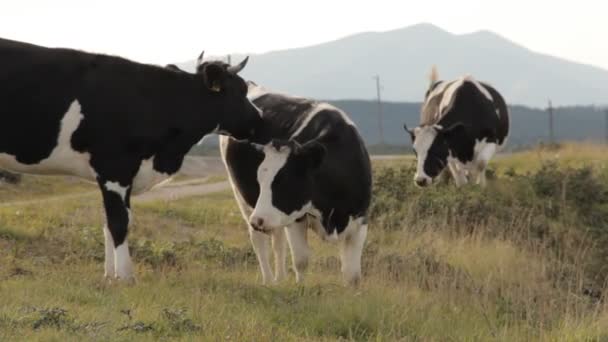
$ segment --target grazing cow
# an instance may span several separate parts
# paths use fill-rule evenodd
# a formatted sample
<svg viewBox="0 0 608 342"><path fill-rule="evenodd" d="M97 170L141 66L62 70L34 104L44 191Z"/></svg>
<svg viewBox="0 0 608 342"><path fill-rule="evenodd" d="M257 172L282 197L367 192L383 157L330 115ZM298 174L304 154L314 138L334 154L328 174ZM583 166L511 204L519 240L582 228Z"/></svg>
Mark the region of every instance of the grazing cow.
<svg viewBox="0 0 608 342"><path fill-rule="evenodd" d="M432 70L431 85L426 94L421 113L421 125L411 130L404 124L404 129L410 134L417 159L417 167L414 181L417 185L423 187L428 185L448 166L457 186L466 185L468 176L474 179L476 183L485 186L485 169L496 151L505 145L509 131L509 114L503 97L492 87L467 76L454 81L437 81L436 69Z"/></svg>
<svg viewBox="0 0 608 342"><path fill-rule="evenodd" d="M130 219L130 196L145 191L167 179L181 168L185 153L208 133L221 132L242 140L251 137L262 121L258 110L246 97L247 85L237 74L245 65L247 60L235 66L217 62L203 62L200 55L196 74L175 71L157 66L136 63L122 58L67 49L49 48L8 40L0 39L0 112L3 121L0 127L0 168L25 173L74 175L98 183L102 194L107 220L104 230L105 240L105 276L130 281L133 276L131 260L126 238Z"/></svg>
<svg viewBox="0 0 608 342"><path fill-rule="evenodd" d="M339 242L343 276L347 283L357 284L361 275L361 255L367 232L366 214L370 203L371 191L371 170L369 156L356 127L344 112L326 103L269 92L250 82L249 97L262 112L264 127L255 139L265 145L239 142L227 137L220 137L220 146L223 160L226 166L235 196L242 213L249 226L250 237L259 262L264 283L280 280L286 276L285 261L285 232L290 246L297 282L301 282L310 254L307 238L307 231L310 226L322 239ZM275 276L273 280L269 259L271 241L275 258Z"/></svg>

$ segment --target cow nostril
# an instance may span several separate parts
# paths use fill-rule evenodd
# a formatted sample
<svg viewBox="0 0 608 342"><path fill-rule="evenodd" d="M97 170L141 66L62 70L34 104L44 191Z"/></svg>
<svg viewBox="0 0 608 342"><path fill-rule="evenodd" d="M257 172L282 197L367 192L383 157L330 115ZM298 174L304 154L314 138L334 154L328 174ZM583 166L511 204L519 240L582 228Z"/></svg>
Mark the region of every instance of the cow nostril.
<svg viewBox="0 0 608 342"><path fill-rule="evenodd" d="M260 229L263 227L264 223L264 219L263 218L255 217L257 218L253 218L250 223L252 227L256 229Z"/></svg>
<svg viewBox="0 0 608 342"><path fill-rule="evenodd" d="M427 185L428 185L427 179L425 178L419 178L421 179L416 179L415 181L418 186L423 187Z"/></svg>

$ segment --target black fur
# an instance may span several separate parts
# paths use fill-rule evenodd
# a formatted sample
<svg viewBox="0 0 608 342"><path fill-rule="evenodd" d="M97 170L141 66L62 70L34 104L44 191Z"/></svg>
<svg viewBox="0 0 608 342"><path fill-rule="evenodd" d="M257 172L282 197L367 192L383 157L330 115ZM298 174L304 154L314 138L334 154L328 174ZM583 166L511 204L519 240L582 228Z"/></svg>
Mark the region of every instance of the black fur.
<svg viewBox="0 0 608 342"><path fill-rule="evenodd" d="M126 237L128 220L125 215L129 200L107 191L103 186L107 181L116 182L129 190L142 161L154 157L154 170L173 175L181 166L185 155L193 145L217 128L240 139L250 138L261 121L258 111L246 97L246 84L239 76L226 72L228 65L218 62L202 64L200 74L190 74L170 65L166 68L133 62L122 58L67 49L47 48L0 38L0 114L3 121L0 127L0 153L12 154L21 164L36 164L48 157L56 146L62 119L72 103L79 102L84 117L71 137L71 148L77 151L90 154L90 165L95 172L102 191L109 225L117 247ZM210 82L219 83L222 91L216 92L207 87ZM208 68L214 72L205 73Z"/></svg>
<svg viewBox="0 0 608 342"><path fill-rule="evenodd" d="M489 143L504 144L509 132L509 115L506 103L501 95L492 87L484 83L480 84L492 95L493 101L489 100L471 81L465 81L456 91L453 104L447 112L437 116L438 120L428 121L432 116L428 113L437 111L444 93L436 96L422 108L423 118L422 125L427 126L439 125L444 129L437 129L437 135L428 152L424 167L425 174L433 178L438 176L447 164L447 158L449 154L466 164L474 159L474 147L476 142L484 140ZM437 87L441 82L435 82L426 94L427 100L431 90ZM412 141L416 137L412 135Z"/></svg>
<svg viewBox="0 0 608 342"><path fill-rule="evenodd" d="M276 149L286 144L292 151L284 167L279 171L272 184L273 195L272 204L284 213L290 213L300 208L309 201L321 212L321 220L327 233L342 232L347 226L349 217L357 218L366 216L371 196L371 169L369 156L362 140L356 128L345 121L337 108L320 109L319 106L324 104L307 99L296 98L270 93L260 97L253 102L263 111L264 128L259 131L264 133L254 139L261 142L272 142ZM237 189L251 208L255 207L259 193L259 187L257 183L257 170L264 157L263 153L258 151L246 143L240 143L230 138L225 153L227 167L233 178ZM319 111L303 130L289 142L288 140L304 122L307 115L315 111Z"/></svg>

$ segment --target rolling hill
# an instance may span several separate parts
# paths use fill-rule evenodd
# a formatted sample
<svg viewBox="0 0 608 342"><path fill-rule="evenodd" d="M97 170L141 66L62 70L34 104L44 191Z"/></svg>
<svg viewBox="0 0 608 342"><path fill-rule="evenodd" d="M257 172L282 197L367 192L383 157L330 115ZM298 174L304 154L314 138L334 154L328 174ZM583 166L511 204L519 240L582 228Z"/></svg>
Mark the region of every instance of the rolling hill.
<svg viewBox="0 0 608 342"><path fill-rule="evenodd" d="M443 79L450 79L465 74L471 74L494 85L503 93L508 103L544 108L549 98L558 106L577 105L608 104L608 71L535 52L489 31L480 31L468 34L453 34L430 24L421 24L385 32L369 32L357 34L333 41L307 47L252 55L250 63L244 71L243 76L269 88L292 94L324 99L373 99L375 95L375 83L371 76L379 74L383 85L383 98L389 101L420 102L428 84L427 76L432 65L436 64ZM193 70L193 61L180 64L186 69ZM244 55L235 53L232 60L239 60Z"/></svg>

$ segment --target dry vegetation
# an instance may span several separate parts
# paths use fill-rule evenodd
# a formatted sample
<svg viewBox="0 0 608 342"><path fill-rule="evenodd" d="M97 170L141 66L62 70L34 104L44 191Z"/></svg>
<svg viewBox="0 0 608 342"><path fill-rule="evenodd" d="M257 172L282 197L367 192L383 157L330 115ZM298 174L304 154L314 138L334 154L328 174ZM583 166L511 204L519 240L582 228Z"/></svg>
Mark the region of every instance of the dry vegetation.
<svg viewBox="0 0 608 342"><path fill-rule="evenodd" d="M493 165L493 176L487 189L472 187L459 190L448 184L421 191L411 185L411 161L380 162L375 171L375 193L369 237L364 256L365 281L358 290L342 288L335 247L312 238L315 255L305 286L296 286L291 279L275 287L261 287L256 262L242 219L229 192L204 197L135 205L135 225L130 239L139 277L137 285L106 284L101 278L103 262L102 212L98 194L90 193L39 204L23 203L0 206L0 340L149 340L153 338L193 340L391 340L455 340L572 341L608 339L608 313L603 296L608 250L608 174L604 167L608 149L596 146L568 145L558 150L537 150L503 157ZM37 193L27 181L17 189L0 191L0 198L6 201L20 199L14 193ZM71 183L62 183L61 192L71 192Z"/></svg>

